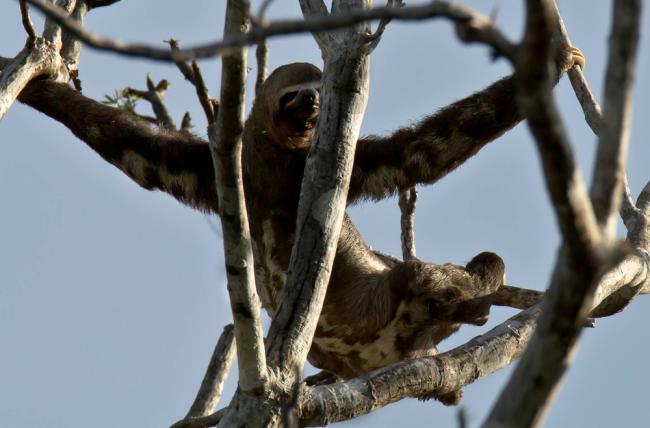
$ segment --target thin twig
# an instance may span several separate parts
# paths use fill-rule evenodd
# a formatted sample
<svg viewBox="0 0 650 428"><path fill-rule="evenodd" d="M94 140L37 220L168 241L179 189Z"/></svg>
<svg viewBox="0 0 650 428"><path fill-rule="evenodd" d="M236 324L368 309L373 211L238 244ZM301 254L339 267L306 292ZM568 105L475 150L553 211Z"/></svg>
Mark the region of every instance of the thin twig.
<svg viewBox="0 0 650 428"><path fill-rule="evenodd" d="M637 207L633 200L628 181L627 174L623 174L623 194L620 209L620 214L622 219L628 230L631 228L631 223L640 216L640 211Z"/></svg>
<svg viewBox="0 0 650 428"><path fill-rule="evenodd" d="M204 428L208 427L217 426L223 417L229 409L227 406L214 413L206 416L187 418L181 420L173 424L170 428Z"/></svg>
<svg viewBox="0 0 650 428"><path fill-rule="evenodd" d="M208 90L199 67L196 61L192 61L192 70L194 78L194 84L199 101L204 111L204 113L209 124L212 124L218 115L214 108L219 104L214 104L208 94Z"/></svg>
<svg viewBox="0 0 650 428"><path fill-rule="evenodd" d="M20 7L22 22L22 24L28 36L27 44L31 46L36 38L36 31L32 22L29 16L29 8L26 0L20 0Z"/></svg>
<svg viewBox="0 0 650 428"><path fill-rule="evenodd" d="M378 27L372 34L367 37L367 40L370 44L370 51L374 50L378 44L384 32L391 20L391 18L381 18ZM401 0L387 0L387 7L391 7L400 8L405 6L405 3Z"/></svg>
<svg viewBox="0 0 650 428"><path fill-rule="evenodd" d="M215 347L204 377L196 397L185 419L206 416L214 412L220 398L226 378L234 358L235 350L234 328L232 324L228 324L223 330Z"/></svg>
<svg viewBox="0 0 650 428"><path fill-rule="evenodd" d="M97 35L85 29L73 20L69 19L55 7L41 0L25 0L73 34L89 46L97 49L111 51L129 56L143 57L163 61L183 61L199 58L218 56L230 49L257 43L266 38L281 35L309 32L325 32L351 26L361 22L380 19L393 19L409 21L436 18L446 18L455 22L457 32L462 41L469 42L480 41L490 46L500 55L510 58L514 57L515 47L493 24L490 19L467 7L446 1L438 1L425 5L400 8L384 7L351 11L341 14L311 17L304 20L294 20L276 21L270 24L259 22L257 26L252 26L249 32L228 36L221 40L178 51L171 51L147 45L126 43Z"/></svg>
<svg viewBox="0 0 650 428"><path fill-rule="evenodd" d="M262 19L265 17L267 9L268 9L273 0L264 0L264 1L260 7L258 14L261 20Z"/></svg>
<svg viewBox="0 0 650 428"><path fill-rule="evenodd" d="M401 240L403 259L406 260L412 260L416 258L416 253L414 225L414 215L417 199L417 190L413 187L399 193L399 205L401 213Z"/></svg>
<svg viewBox="0 0 650 428"><path fill-rule="evenodd" d="M191 66L184 61L174 61L178 68L187 80L191 82L195 87L196 93L208 123L211 124L216 118L219 103L210 97L199 66L196 61L192 61ZM167 42L173 52L179 51L179 42L175 39L171 38Z"/></svg>
<svg viewBox="0 0 650 428"><path fill-rule="evenodd" d="M567 73L575 93L584 113L585 120L592 130L595 135L598 135L602 126L602 116L600 107L588 84L588 83L580 67L576 65L569 69Z"/></svg>
<svg viewBox="0 0 650 428"><path fill-rule="evenodd" d="M258 43L256 50L257 74L256 78L255 91L257 95L259 89L266 79L268 71L268 51L269 47L268 42L265 38L262 42Z"/></svg>
<svg viewBox="0 0 650 428"><path fill-rule="evenodd" d="M185 78L185 79L189 81L193 84L195 84L195 80L193 71L191 66L184 61L175 61L175 63ZM178 41L173 38L171 38L165 42L169 43L171 51L177 51L180 49Z"/></svg>
<svg viewBox="0 0 650 428"><path fill-rule="evenodd" d="M189 112L186 112L183 116L182 118L180 130L191 134L193 131L193 125L191 117Z"/></svg>
<svg viewBox="0 0 650 428"><path fill-rule="evenodd" d="M143 91L128 87L123 91L126 95L138 97L144 99L150 103L158 122L167 129L175 129L175 123L164 103L163 98L164 94L169 86L169 82L163 79L156 85L153 84L150 74L147 74L146 82L147 90Z"/></svg>

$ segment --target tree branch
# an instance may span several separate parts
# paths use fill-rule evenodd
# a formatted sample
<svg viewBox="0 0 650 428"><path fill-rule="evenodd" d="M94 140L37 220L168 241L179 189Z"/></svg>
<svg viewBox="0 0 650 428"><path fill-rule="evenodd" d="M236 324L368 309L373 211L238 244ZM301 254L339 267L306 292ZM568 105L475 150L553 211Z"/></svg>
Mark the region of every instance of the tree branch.
<svg viewBox="0 0 650 428"><path fill-rule="evenodd" d="M368 36L368 42L370 43L370 47L371 51L377 46L382 36L391 20L391 18L381 18L377 29L373 33ZM387 0L387 7L391 7L400 8L405 6L405 3L401 0Z"/></svg>
<svg viewBox="0 0 650 428"><path fill-rule="evenodd" d="M221 396L224 384L234 358L235 350L234 329L232 324L228 324L224 328L215 347L203 380L196 397L185 419L206 416L214 412Z"/></svg>
<svg viewBox="0 0 650 428"><path fill-rule="evenodd" d="M28 36L27 45L31 46L36 38L36 31L32 22L29 16L29 9L27 4L25 0L20 0L20 7L22 24Z"/></svg>
<svg viewBox="0 0 650 428"><path fill-rule="evenodd" d="M229 49L254 44L266 38L281 35L309 32L322 32L336 30L367 21L380 19L419 20L443 17L455 22L458 35L465 42L481 41L492 47L498 54L513 59L515 47L498 31L489 18L481 15L469 8L446 1L438 1L425 5L400 8L382 7L372 9L354 10L323 16L308 17L304 20L294 20L276 21L270 24L262 23L252 27L249 32L228 36L222 40L172 52L168 50L142 44L127 43L102 37L86 30L78 23L68 18L55 7L41 0L25 0L89 46L97 49L110 51L129 56L143 57L164 61L184 61L197 58L210 57L221 55Z"/></svg>
<svg viewBox="0 0 650 428"><path fill-rule="evenodd" d="M62 42L62 55L68 66L71 70L76 70L78 68L82 45L81 43L74 35L67 31L63 31ZM74 9L70 15L69 19L78 23L79 26L83 26L83 22L86 15L90 10L89 2L86 0L77 0Z"/></svg>
<svg viewBox="0 0 650 428"><path fill-rule="evenodd" d="M598 146L591 191L591 197L597 219L602 228L605 239L610 240L615 239L617 213L620 205L622 185L629 142L629 128L631 120L631 110L632 86L640 26L641 0L614 0L613 7L612 28L609 39L609 52L605 83L605 95L602 125L600 129Z"/></svg>
<svg viewBox="0 0 650 428"><path fill-rule="evenodd" d="M414 227L414 215L418 194L416 188L413 187L399 193L399 205L401 213L401 237L403 260L411 260L416 258L415 236Z"/></svg>
<svg viewBox="0 0 650 428"><path fill-rule="evenodd" d="M19 54L3 67L0 76L0 120L2 119L19 94L30 81L34 78L45 75L56 76L63 74L67 75L67 71L58 53L54 50L50 44L46 42L41 38L36 38L33 42L31 46L26 46Z"/></svg>
<svg viewBox="0 0 650 428"><path fill-rule="evenodd" d="M592 92L580 67L576 65L569 69L567 73L574 91L581 106L585 117L585 120L592 130L595 135L598 135L602 126L602 116L600 107Z"/></svg>
<svg viewBox="0 0 650 428"><path fill-rule="evenodd" d="M256 50L257 74L255 88L256 93L258 93L259 89L266 79L268 72L268 52L269 46L267 40L263 40L262 42L258 43Z"/></svg>
<svg viewBox="0 0 650 428"><path fill-rule="evenodd" d="M260 318L260 303L255 289L254 266L250 234L244 197L241 164L242 135L244 123L245 82L247 69L246 60L246 49L234 49L223 57L223 63L221 87L221 98L224 104L219 110L216 121L210 124L208 130L211 152L214 165L222 226L228 288L233 316L237 350L239 373L239 387L244 391L250 393L260 393L265 387L267 378L263 336ZM228 0L224 33L228 35L240 33L246 26L248 4L234 0Z"/></svg>
<svg viewBox="0 0 650 428"><path fill-rule="evenodd" d="M521 95L519 101L537 143L543 163L546 180L563 236L563 247L559 253L543 315L527 350L483 426L489 427L534 426L539 423L567 366L581 330L581 325L591 305L597 282L606 261L600 232L561 122L552 100L547 66L550 52L551 29L558 16L553 0L528 0L527 6L526 32L517 63L517 74Z"/></svg>
<svg viewBox="0 0 650 428"><path fill-rule="evenodd" d="M208 427L217 426L223 418L229 409L228 407L225 407L216 412L206 416L187 418L181 420L173 424L170 428L204 428Z"/></svg>
<svg viewBox="0 0 650 428"><path fill-rule="evenodd" d="M287 280L281 294L280 303L268 334L268 356L277 370L282 373L293 373L304 364L324 299L345 208L356 144L367 99L369 73L368 50L362 39L369 29L367 25L348 28L331 35L331 42L324 51L325 63L321 92L321 112L306 162L305 172L302 183L295 238L290 260ZM365 2L338 0L333 5L333 9L353 13L359 13Z"/></svg>
<svg viewBox="0 0 650 428"><path fill-rule="evenodd" d="M167 129L175 129L176 127L174 121L166 107L163 101L164 94L169 86L169 82L163 79L156 85L153 84L150 74L147 74L146 83L147 87L147 91L138 90L129 87L124 90L124 94L144 99L150 103L158 122Z"/></svg>
<svg viewBox="0 0 650 428"><path fill-rule="evenodd" d="M640 210L636 206L632 198L627 177L627 174L624 174L622 188L623 186L623 193L620 210L620 214L622 219L628 230L632 227L632 223L640 214Z"/></svg>
<svg viewBox="0 0 650 428"><path fill-rule="evenodd" d="M62 30L60 25L56 23L56 21L48 17L45 22L43 34L43 38L53 44L57 50L61 48L62 44ZM59 9L63 15L67 17L70 13L75 8L76 0L57 0L55 7Z"/></svg>
<svg viewBox="0 0 650 428"><path fill-rule="evenodd" d="M299 0L301 10L305 19L312 19L325 18L329 16L329 12L323 0ZM313 32L313 36L319 47L324 55L329 44L332 43L331 37L328 33L322 32L321 33Z"/></svg>

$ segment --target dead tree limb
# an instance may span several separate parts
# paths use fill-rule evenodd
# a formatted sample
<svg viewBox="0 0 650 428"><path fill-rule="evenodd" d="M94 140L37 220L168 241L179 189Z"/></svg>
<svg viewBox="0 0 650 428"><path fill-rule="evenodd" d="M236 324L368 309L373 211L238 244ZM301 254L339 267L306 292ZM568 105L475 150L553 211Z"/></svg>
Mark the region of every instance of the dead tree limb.
<svg viewBox="0 0 650 428"><path fill-rule="evenodd" d="M266 38L281 35L312 32L318 40L329 38L326 32L352 26L362 22L381 19L403 20L407 21L446 17L455 23L458 35L465 43L480 40L490 46L500 55L513 58L515 48L502 33L497 30L490 18L482 15L467 7L446 1L437 1L425 5L399 8L391 7L381 7L369 9L347 11L343 13L308 16L303 20L293 20L279 21L254 27L249 32L226 37L222 40L172 52L168 50L147 45L126 43L103 37L86 30L74 20L69 19L54 6L41 0L25 0L86 44L96 49L111 51L129 56L143 57L164 61L184 61L198 58L218 56L232 48L254 44ZM309 1L310 6L301 6L303 10L328 12L321 0Z"/></svg>
<svg viewBox="0 0 650 428"><path fill-rule="evenodd" d="M228 324L224 328L215 347L202 382L195 399L185 418L194 418L208 415L214 412L221 396L224 384L234 358L235 350L234 329L232 324Z"/></svg>
<svg viewBox="0 0 650 428"><path fill-rule="evenodd" d="M597 219L603 229L604 237L611 242L615 237L617 216L620 204L629 142L629 130L631 119L631 109L632 87L640 27L641 0L615 0L613 4L612 28L609 39L609 50L605 81L605 92L602 125L600 129L598 146L591 191L591 197Z"/></svg>
<svg viewBox="0 0 650 428"><path fill-rule="evenodd" d="M239 386L244 392L258 393L265 388L267 379L264 343L260 317L260 303L255 287L254 266L252 248L243 189L243 183L241 165L241 152L245 110L245 82L247 70L245 48L233 50L223 57L223 66L221 86L221 97L224 105L220 109L215 122L209 124L208 130L211 152L215 170L216 185L219 202L228 287L234 322L239 372ZM245 29L248 9L235 0L229 0L226 15L225 34L238 34Z"/></svg>
<svg viewBox="0 0 650 428"><path fill-rule="evenodd" d="M401 229L401 236L402 254L404 260L411 260L416 258L415 231L414 216L418 193L415 187L412 187L399 193L399 204L401 215L400 219Z"/></svg>
<svg viewBox="0 0 650 428"><path fill-rule="evenodd" d="M144 99L150 103L157 120L163 127L170 129L175 129L176 127L173 119L163 101L164 94L169 87L169 82L163 79L157 84L155 86L149 73L146 79L147 90L139 90L129 87L123 90L126 95Z"/></svg>

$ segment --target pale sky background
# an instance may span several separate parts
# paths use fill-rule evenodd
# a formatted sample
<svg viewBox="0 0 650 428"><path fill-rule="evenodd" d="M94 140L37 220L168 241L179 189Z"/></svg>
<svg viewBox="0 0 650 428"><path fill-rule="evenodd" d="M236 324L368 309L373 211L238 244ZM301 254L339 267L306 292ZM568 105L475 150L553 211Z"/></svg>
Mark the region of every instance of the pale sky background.
<svg viewBox="0 0 650 428"><path fill-rule="evenodd" d="M16 103L0 125L0 192L3 202L0 212L0 427L164 427L185 415L198 387L216 339L229 319L221 241L202 214L183 206L165 194L144 191L73 136L66 128L29 108ZM505 259L510 284L545 289L558 247L558 231L543 183L538 158L526 126L519 126L440 182L421 190L416 219L417 255L426 261L464 263L481 250L495 251ZM487 48L460 45L447 21L439 20L420 23L392 23L372 57L371 94L362 133L384 133L421 117L511 72L505 61L491 62ZM598 321L596 329L585 331L578 354L544 426L551 427L650 426L646 387L650 383L649 300L642 296L621 314ZM94 32L127 40L157 43L174 36L185 46L221 37L224 1L126 1L92 12L86 23ZM84 49L80 71L85 95L98 99L124 86L144 87L146 73L173 83L166 99L176 121L189 109L199 134L205 136L205 123L193 89L173 66ZM572 40L587 56L586 74L596 95L601 99L611 3L602 0L562 1L561 6ZM629 175L634 195L649 181L650 123L650 41L642 39L637 75ZM359 427L455 427L456 408L407 399L345 425ZM366 203L349 210L367 242L383 251L399 255L399 215L395 199L378 203ZM565 78L555 91L585 176L590 179L595 143ZM471 428L480 425L511 371L505 370L465 387L463 403L469 414ZM309 61L321 66L320 55L309 34L271 40L270 67L294 61ZM15 56L25 41L16 1L0 1L0 56ZM464 1L487 14L498 4L497 24L515 40L521 34L523 1ZM458 335L441 345L448 350L515 314L513 310L495 309L488 325L478 328L464 327ZM219 60L201 61L212 95L218 95ZM275 0L270 16L298 17L297 1ZM227 404L235 386L231 378L221 404ZM141 102L139 111L149 114L148 104ZM641 28L650 28L647 12Z"/></svg>

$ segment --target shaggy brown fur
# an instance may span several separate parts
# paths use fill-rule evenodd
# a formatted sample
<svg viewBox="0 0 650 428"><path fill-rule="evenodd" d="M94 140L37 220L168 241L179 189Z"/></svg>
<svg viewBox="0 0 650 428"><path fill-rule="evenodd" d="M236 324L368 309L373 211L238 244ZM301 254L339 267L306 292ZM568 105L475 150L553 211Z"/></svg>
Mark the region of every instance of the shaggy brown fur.
<svg viewBox="0 0 650 428"><path fill-rule="evenodd" d="M375 254L365 245L347 214L343 223L326 298L309 357L314 365L346 378L401 360L434 354L438 343L456 331L462 323L481 324L486 321L489 310L488 296L503 283L504 263L495 253L480 253L466 266L429 264L418 261L396 262ZM245 189L256 264L257 287L265 309L272 315L277 307L294 238L294 230L303 169L319 110L319 90L320 70L311 64L297 63L283 66L272 73L261 88L245 127L242 159ZM169 193L183 203L205 211L219 212L211 159L207 143L193 136L156 127L128 113L97 103L63 84L44 80L32 82L21 95L20 100L61 122L105 159L146 189L158 189ZM521 117L516 105L513 77L508 77L475 94L452 105L410 127L400 129L386 137L367 137L358 142L349 194L349 203L365 198L381 199L418 183L433 183L465 161L485 145L519 122ZM458 402L459 392L437 397L448 404ZM558 69L565 70L574 62L565 54Z"/></svg>

